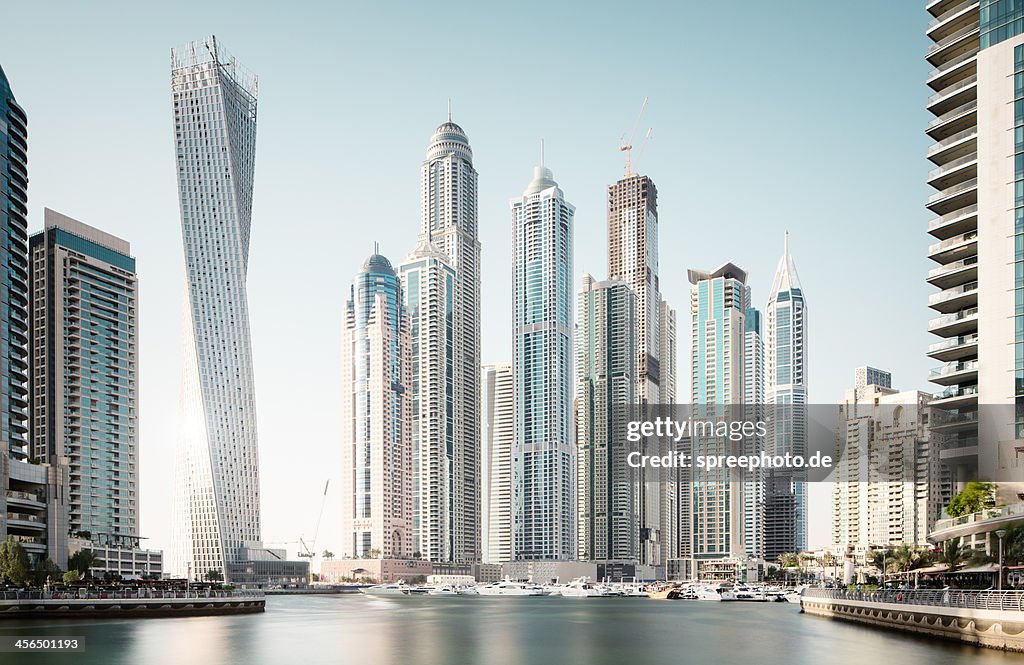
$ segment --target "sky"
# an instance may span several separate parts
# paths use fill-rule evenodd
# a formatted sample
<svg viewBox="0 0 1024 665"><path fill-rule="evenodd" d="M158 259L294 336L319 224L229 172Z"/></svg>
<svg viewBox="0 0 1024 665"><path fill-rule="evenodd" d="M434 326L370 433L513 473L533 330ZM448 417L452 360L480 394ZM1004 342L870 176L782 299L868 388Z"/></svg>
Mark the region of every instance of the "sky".
<svg viewBox="0 0 1024 665"><path fill-rule="evenodd" d="M45 206L131 241L140 279L140 530L150 548L169 549L173 457L182 359L181 310L183 263L175 174L169 72L169 49L212 34L260 79L256 169L248 284L257 393L264 542L296 552L300 536L318 551L340 549L340 324L352 276L375 245L396 264L415 246L419 225L419 171L432 131L445 120L447 102L471 141L479 177L484 362L511 361L511 231L508 201L527 187L544 139L547 164L575 210L575 273L607 277L605 187L624 173L619 140L631 130L644 97L650 98L638 134L654 131L636 166L659 187L661 292L680 313L680 395L688 394L688 268L712 269L729 260L748 270L755 304L763 309L786 231L808 301L810 402L833 403L853 384L853 368L865 364L891 370L898 388L928 390L927 325L927 211L925 13L922 2L694 2L482 3L176 2L17 3L4 7L0 61L29 120L30 230L40 230ZM811 490L809 545L823 547L829 542L829 490L821 484Z"/></svg>

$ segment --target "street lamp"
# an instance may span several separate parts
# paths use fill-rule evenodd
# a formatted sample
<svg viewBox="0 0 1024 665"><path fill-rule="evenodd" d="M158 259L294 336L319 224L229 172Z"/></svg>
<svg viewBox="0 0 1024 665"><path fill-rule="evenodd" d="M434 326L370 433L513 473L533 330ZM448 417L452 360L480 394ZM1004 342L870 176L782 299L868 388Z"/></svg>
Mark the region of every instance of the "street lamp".
<svg viewBox="0 0 1024 665"><path fill-rule="evenodd" d="M998 563L999 567L998 574L998 590L1002 592L1003 582L1003 564L1004 554L1003 543L1007 530L1005 529L1000 529L995 532L999 540L999 552Z"/></svg>

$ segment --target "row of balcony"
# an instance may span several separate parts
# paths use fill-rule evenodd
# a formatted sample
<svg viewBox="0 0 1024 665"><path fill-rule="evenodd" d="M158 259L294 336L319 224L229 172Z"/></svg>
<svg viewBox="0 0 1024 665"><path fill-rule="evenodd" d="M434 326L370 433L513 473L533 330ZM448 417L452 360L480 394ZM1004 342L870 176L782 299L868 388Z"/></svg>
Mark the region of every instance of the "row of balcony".
<svg viewBox="0 0 1024 665"><path fill-rule="evenodd" d="M979 0L962 0L960 3L943 9L939 14L930 20L926 29L926 33L930 38L939 40L956 32L978 19L977 11L979 7Z"/></svg>

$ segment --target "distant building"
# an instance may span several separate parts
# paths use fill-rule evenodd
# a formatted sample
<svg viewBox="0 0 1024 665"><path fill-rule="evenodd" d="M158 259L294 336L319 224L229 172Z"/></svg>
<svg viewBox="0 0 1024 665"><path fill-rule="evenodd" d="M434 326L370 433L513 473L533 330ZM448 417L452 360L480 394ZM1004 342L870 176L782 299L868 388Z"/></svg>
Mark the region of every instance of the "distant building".
<svg viewBox="0 0 1024 665"><path fill-rule="evenodd" d="M342 557L407 558L413 555L412 520L413 509L412 494L411 408L409 392L411 374L409 321L404 307L401 284L390 263L385 257L375 253L366 259L353 281L349 299L345 305L342 332L342 399L341 410L342 432Z"/></svg>
<svg viewBox="0 0 1024 665"><path fill-rule="evenodd" d="M130 546L117 546L98 543L85 538L73 537L69 539L69 556L85 549L89 549L96 558L90 569L90 573L93 577L102 578L109 572L126 580L150 578L159 579L164 576L163 552L159 550L149 550L141 548L137 540Z"/></svg>
<svg viewBox="0 0 1024 665"><path fill-rule="evenodd" d="M578 524L578 557L583 560L639 563L639 527L636 500L637 471L627 463L628 453L638 447L627 441L628 422L636 419L636 295L628 283L612 280L598 283L588 274L584 274L582 287L578 295L576 338L576 440Z"/></svg>
<svg viewBox="0 0 1024 665"><path fill-rule="evenodd" d="M138 472L137 427L138 353L137 280L128 242L46 208L43 231L30 237L32 284L29 301L31 350L30 371L30 440L33 457L49 462L65 456L70 466L69 531L108 546L129 549L138 545Z"/></svg>
<svg viewBox="0 0 1024 665"><path fill-rule="evenodd" d="M832 541L835 552L861 555L870 548L908 545L917 547L927 545L927 537L941 512L943 495L949 492L944 489L938 451L931 441L929 428L930 396L920 391L901 391L875 384L849 389L839 409L832 507Z"/></svg>
<svg viewBox="0 0 1024 665"><path fill-rule="evenodd" d="M854 383L855 389L861 389L872 385L887 389L892 387L891 382L891 373L887 371L868 366L855 368L854 373L855 378Z"/></svg>
<svg viewBox="0 0 1024 665"><path fill-rule="evenodd" d="M514 558L525 560L574 560L576 555L575 453L573 443L572 384L573 315L572 278L573 247L572 242L574 207L567 202L548 168L538 165L525 192L510 202L513 231L513 359L515 435L513 453Z"/></svg>
<svg viewBox="0 0 1024 665"><path fill-rule="evenodd" d="M514 435L513 400L513 377L511 364L483 365L481 376L482 383L481 390L482 407L481 430L482 490L483 504L481 512L483 517L483 559L485 563L500 564L512 559L512 450Z"/></svg>
<svg viewBox="0 0 1024 665"><path fill-rule="evenodd" d="M259 542L245 544L240 552L238 560L230 563L228 571L232 584L245 588L303 587L308 586L310 578L309 571L309 560L288 560L285 549L266 548Z"/></svg>

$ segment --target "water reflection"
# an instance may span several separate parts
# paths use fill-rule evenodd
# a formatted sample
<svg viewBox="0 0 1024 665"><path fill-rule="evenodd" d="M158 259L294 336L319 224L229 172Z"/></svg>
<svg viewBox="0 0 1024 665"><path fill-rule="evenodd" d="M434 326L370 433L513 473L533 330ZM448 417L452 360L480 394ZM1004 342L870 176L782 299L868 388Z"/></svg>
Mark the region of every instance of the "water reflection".
<svg viewBox="0 0 1024 665"><path fill-rule="evenodd" d="M492 665L557 664L606 665L683 662L788 665L928 662L932 665L972 662L981 665L1024 662L1020 655L970 647L802 615L790 604L703 603L698 601L651 601L640 599L484 598L373 598L361 596L269 597L265 615L136 620L1 622L0 634L34 636L85 636L86 651L80 654L16 656L0 654L0 662L37 663L188 665L326 663L370 665Z"/></svg>

